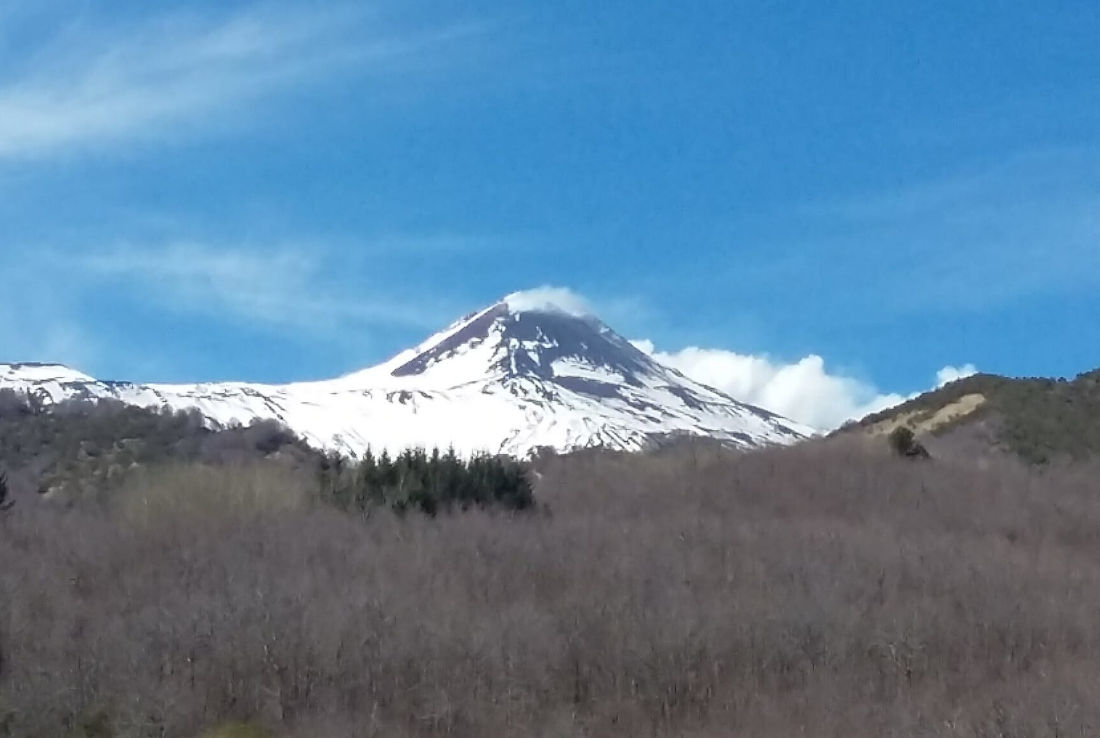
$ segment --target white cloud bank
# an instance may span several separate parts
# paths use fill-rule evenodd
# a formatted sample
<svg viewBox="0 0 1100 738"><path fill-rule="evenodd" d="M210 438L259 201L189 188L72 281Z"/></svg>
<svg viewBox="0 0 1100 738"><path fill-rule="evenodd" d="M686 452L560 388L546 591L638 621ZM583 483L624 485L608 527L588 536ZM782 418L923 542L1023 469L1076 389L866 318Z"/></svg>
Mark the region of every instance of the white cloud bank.
<svg viewBox="0 0 1100 738"><path fill-rule="evenodd" d="M791 419L822 430L833 429L845 422L896 405L912 397L894 393L885 393L866 381L829 372L821 355L809 355L796 362L784 364L765 356L745 355L726 350L690 347L674 353L658 351L651 340L633 341L639 349L690 377L720 390L739 400L771 410ZM960 367L946 366L937 373L936 387L976 373L976 369L971 363Z"/></svg>

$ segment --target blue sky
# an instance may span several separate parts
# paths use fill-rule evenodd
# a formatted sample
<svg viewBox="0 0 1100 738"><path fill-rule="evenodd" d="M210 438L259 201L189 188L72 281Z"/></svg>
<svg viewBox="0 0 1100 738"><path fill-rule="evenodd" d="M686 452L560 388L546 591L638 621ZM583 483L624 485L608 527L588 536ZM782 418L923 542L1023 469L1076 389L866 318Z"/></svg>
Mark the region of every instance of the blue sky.
<svg viewBox="0 0 1100 738"><path fill-rule="evenodd" d="M552 283L580 292L613 327L671 357L689 348L763 360L775 371L821 356L817 377L846 382L855 405L927 388L945 364L1019 375L1071 375L1100 364L1100 4L1089 2L915 3L863 2L439 2L319 3L0 1L0 260L8 295L0 309L2 360L56 360L99 376L154 381L233 379L283 381L332 376L379 361L456 317L514 290Z"/></svg>

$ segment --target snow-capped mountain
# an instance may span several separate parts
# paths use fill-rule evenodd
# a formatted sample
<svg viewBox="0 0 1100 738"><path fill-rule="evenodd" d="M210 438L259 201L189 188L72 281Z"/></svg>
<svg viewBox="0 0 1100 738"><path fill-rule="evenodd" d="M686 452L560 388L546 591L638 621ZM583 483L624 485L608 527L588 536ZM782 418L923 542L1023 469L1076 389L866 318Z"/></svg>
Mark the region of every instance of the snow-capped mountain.
<svg viewBox="0 0 1100 738"><path fill-rule="evenodd" d="M214 427L261 419L277 419L315 446L357 455L367 449L396 451L410 446L453 447L462 454L489 450L523 457L544 446L563 451L598 446L621 450L641 450L678 435L706 436L743 447L791 443L810 435L812 430L766 411L740 402L658 363L592 316L572 314L550 305L533 308L522 300L507 298L459 321L415 347L382 364L333 380L273 385L231 382L182 385L150 385L98 380L64 366L44 364L0 364L0 386L30 393L49 403L71 398L110 398L141 406L199 410Z"/></svg>

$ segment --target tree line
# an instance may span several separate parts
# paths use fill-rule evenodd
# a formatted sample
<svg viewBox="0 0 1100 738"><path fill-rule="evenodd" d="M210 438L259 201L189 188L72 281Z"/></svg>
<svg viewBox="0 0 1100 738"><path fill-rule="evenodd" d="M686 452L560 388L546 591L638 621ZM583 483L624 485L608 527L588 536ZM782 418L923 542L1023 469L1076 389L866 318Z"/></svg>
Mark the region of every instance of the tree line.
<svg viewBox="0 0 1100 738"><path fill-rule="evenodd" d="M386 449L376 456L370 449L356 462L336 454L326 454L319 466L320 488L323 499L346 511L368 512L381 508L388 508L399 513L418 511L429 515L473 508L499 507L508 510L526 510L534 505L533 491L524 465L508 457L483 454L461 459L452 448L444 452L437 448L429 452L424 449L408 449L392 457Z"/></svg>
<svg viewBox="0 0 1100 738"><path fill-rule="evenodd" d="M360 459L318 451L280 423L269 419L225 428L211 428L199 412L139 407L112 400L70 400L51 405L7 389L0 392L0 506L19 496L46 495L69 502L112 494L139 470L182 463L225 467L271 461L315 479L314 495L342 510L366 513L384 507L400 513L419 512L430 515L481 506L523 511L535 504L525 465L512 459L485 454L460 459L454 451L411 449L395 456L369 451Z"/></svg>

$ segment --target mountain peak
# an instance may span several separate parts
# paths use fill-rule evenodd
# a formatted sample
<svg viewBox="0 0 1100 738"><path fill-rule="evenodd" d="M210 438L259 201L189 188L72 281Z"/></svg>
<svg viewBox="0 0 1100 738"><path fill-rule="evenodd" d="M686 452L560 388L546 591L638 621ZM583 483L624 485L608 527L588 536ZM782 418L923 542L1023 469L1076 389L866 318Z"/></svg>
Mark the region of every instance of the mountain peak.
<svg viewBox="0 0 1100 738"><path fill-rule="evenodd" d="M52 371L0 373L0 385L24 389L57 402L67 397L112 398L138 405L200 410L214 427L266 418L281 421L314 445L358 455L369 448L397 451L410 446L452 446L461 453L488 451L523 456L545 447L563 451L599 446L622 450L640 450L674 436L702 436L745 447L798 441L812 431L764 410L743 403L688 378L648 356L595 317L586 304L567 290L541 288L513 294L464 318L382 364L333 380L282 385L225 383L175 386L99 382L83 375Z"/></svg>
<svg viewBox="0 0 1100 738"><path fill-rule="evenodd" d="M589 312L582 312L574 305L548 300L546 295L514 293L507 298L471 315L418 347L415 354L391 370L393 378L432 374L440 379L448 378L457 384L485 377L504 379L528 378L549 381L576 376L576 367L583 367L583 376L591 377L596 371L614 375L610 380L638 385L637 374L651 372L658 365ZM471 370L475 376L465 376Z"/></svg>

